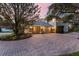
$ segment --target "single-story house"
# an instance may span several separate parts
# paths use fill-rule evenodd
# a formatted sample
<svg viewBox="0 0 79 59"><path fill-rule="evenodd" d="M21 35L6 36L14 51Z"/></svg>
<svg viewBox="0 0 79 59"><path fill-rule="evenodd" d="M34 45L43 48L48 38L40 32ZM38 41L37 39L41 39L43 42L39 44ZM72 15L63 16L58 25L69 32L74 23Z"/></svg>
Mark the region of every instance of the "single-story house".
<svg viewBox="0 0 79 59"><path fill-rule="evenodd" d="M63 23L62 19L57 17L53 17L55 18L52 18L52 20L48 22L45 20L41 20L35 21L34 20L33 25L29 26L29 28L27 30L26 28L24 32L26 33L28 32L35 33L59 33L68 32L68 27L66 23Z"/></svg>

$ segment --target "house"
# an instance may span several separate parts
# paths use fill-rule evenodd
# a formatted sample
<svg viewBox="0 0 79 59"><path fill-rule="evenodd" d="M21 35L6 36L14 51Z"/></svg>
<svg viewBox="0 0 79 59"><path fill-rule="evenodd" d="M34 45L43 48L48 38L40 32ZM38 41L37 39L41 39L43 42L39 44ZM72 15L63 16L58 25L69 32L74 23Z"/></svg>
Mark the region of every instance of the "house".
<svg viewBox="0 0 79 59"><path fill-rule="evenodd" d="M25 33L29 31L29 32L36 33L50 33L54 32L54 27L47 22L43 20L40 20L33 22L33 26L32 24L26 31L25 29Z"/></svg>
<svg viewBox="0 0 79 59"><path fill-rule="evenodd" d="M55 27L56 31L54 32L59 33L68 32L69 28L68 29L69 25L68 23L64 23L63 21L64 20L58 17L53 17L51 21L48 23L51 24L53 26L57 26Z"/></svg>
<svg viewBox="0 0 79 59"><path fill-rule="evenodd" d="M61 33L69 31L68 30L68 28L65 29L67 30L64 30L66 26L65 25L67 24L63 23L63 20L62 19L58 17L54 17L53 19L52 17L52 20L48 22L45 20L38 20L33 22L33 25L29 26L29 28L27 30L26 28L24 32L27 33L27 32L36 33L36 34L39 33Z"/></svg>

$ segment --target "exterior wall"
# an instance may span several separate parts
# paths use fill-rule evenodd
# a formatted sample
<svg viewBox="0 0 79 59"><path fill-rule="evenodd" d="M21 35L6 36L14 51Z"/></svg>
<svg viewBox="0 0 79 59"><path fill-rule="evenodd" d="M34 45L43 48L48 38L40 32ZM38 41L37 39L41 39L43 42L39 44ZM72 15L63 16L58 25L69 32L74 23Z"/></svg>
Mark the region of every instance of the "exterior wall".
<svg viewBox="0 0 79 59"><path fill-rule="evenodd" d="M57 27L58 26L54 26L54 33L56 33Z"/></svg>
<svg viewBox="0 0 79 59"><path fill-rule="evenodd" d="M36 25L32 25L32 26L31 25L30 28L25 30L26 33L27 31L32 33L53 33L54 32L54 33L63 33L63 32L67 32L68 31L68 28L67 27L68 25L65 26L65 23L63 23L63 20L58 17L56 18L55 16L51 21L48 23L51 24L51 25L47 26L46 25L44 26L44 25L38 25L38 23ZM51 26L52 25L52 26Z"/></svg>
<svg viewBox="0 0 79 59"><path fill-rule="evenodd" d="M30 26L30 28L24 30L26 31L23 32L27 33L27 32L39 34L37 33L51 33L56 32L56 27L54 26L55 27L51 26Z"/></svg>
<svg viewBox="0 0 79 59"><path fill-rule="evenodd" d="M64 26L64 32L68 32L69 30L69 26L68 28L69 24L66 23Z"/></svg>
<svg viewBox="0 0 79 59"><path fill-rule="evenodd" d="M31 28L25 29L25 31L23 32L27 33L27 32L39 34L37 33L59 33L68 32L69 30L68 29L68 25L65 24L61 26L61 24L59 27L57 23L57 25L51 26L40 26L34 25L29 27Z"/></svg>

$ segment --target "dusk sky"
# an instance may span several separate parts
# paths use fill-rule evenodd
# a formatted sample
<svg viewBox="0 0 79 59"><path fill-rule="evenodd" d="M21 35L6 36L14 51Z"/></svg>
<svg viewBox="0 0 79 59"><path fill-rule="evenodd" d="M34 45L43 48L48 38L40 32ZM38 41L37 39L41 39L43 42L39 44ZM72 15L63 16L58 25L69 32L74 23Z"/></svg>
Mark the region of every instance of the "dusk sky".
<svg viewBox="0 0 79 59"><path fill-rule="evenodd" d="M46 16L48 9L49 5L51 5L51 3L38 3L39 7L41 7L40 17L43 18Z"/></svg>

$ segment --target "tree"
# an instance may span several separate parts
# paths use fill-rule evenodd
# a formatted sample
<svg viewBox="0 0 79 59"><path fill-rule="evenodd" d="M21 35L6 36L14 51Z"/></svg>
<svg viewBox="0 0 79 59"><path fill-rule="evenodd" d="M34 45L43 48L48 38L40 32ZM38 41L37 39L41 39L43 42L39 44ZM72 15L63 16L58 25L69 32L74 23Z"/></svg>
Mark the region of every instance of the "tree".
<svg viewBox="0 0 79 59"><path fill-rule="evenodd" d="M2 24L2 18L0 18L0 27Z"/></svg>
<svg viewBox="0 0 79 59"><path fill-rule="evenodd" d="M55 16L60 16L58 17L62 18L63 22L70 23L71 23L74 28L77 28L79 25L79 4L74 4L76 3L72 4L74 3L58 3L56 4L51 4L48 9L49 9L47 14L48 16L47 17L50 17L50 18L48 18L48 19L53 18L52 17L49 16L52 15ZM51 19L51 20L52 20L53 19Z"/></svg>
<svg viewBox="0 0 79 59"><path fill-rule="evenodd" d="M78 16L79 13L75 11L79 10L79 6L78 8L75 4L69 3L64 4L66 3L58 3L56 4L51 4L48 9L49 9L47 15L48 15L47 18L49 15L58 16L61 18L67 18L65 17L69 18L71 14L72 15L74 16L74 18L72 17L74 19L77 14ZM69 20L71 19L66 19Z"/></svg>
<svg viewBox="0 0 79 59"><path fill-rule="evenodd" d="M48 13L46 14L51 14L57 16L61 16L63 14L69 13L73 13L79 8L70 3L65 3L67 4L63 3L60 3L62 4L58 3L56 4L51 4L48 9L49 9Z"/></svg>
<svg viewBox="0 0 79 59"><path fill-rule="evenodd" d="M73 23L72 19L74 18L74 15L72 14L68 15L67 15L63 17L63 20L66 24L66 22Z"/></svg>
<svg viewBox="0 0 79 59"><path fill-rule="evenodd" d="M53 16L54 15L48 15L46 18L47 22L48 21L52 20Z"/></svg>
<svg viewBox="0 0 79 59"><path fill-rule="evenodd" d="M24 34L24 30L26 26L27 28L27 25L29 25L29 23L32 19L33 21L35 17L38 16L39 16L40 9L39 9L38 5L36 5L32 3L0 3L0 15L4 17L6 20L5 19L6 23L8 23L13 30L14 34L16 34L17 38L19 35L20 34Z"/></svg>

